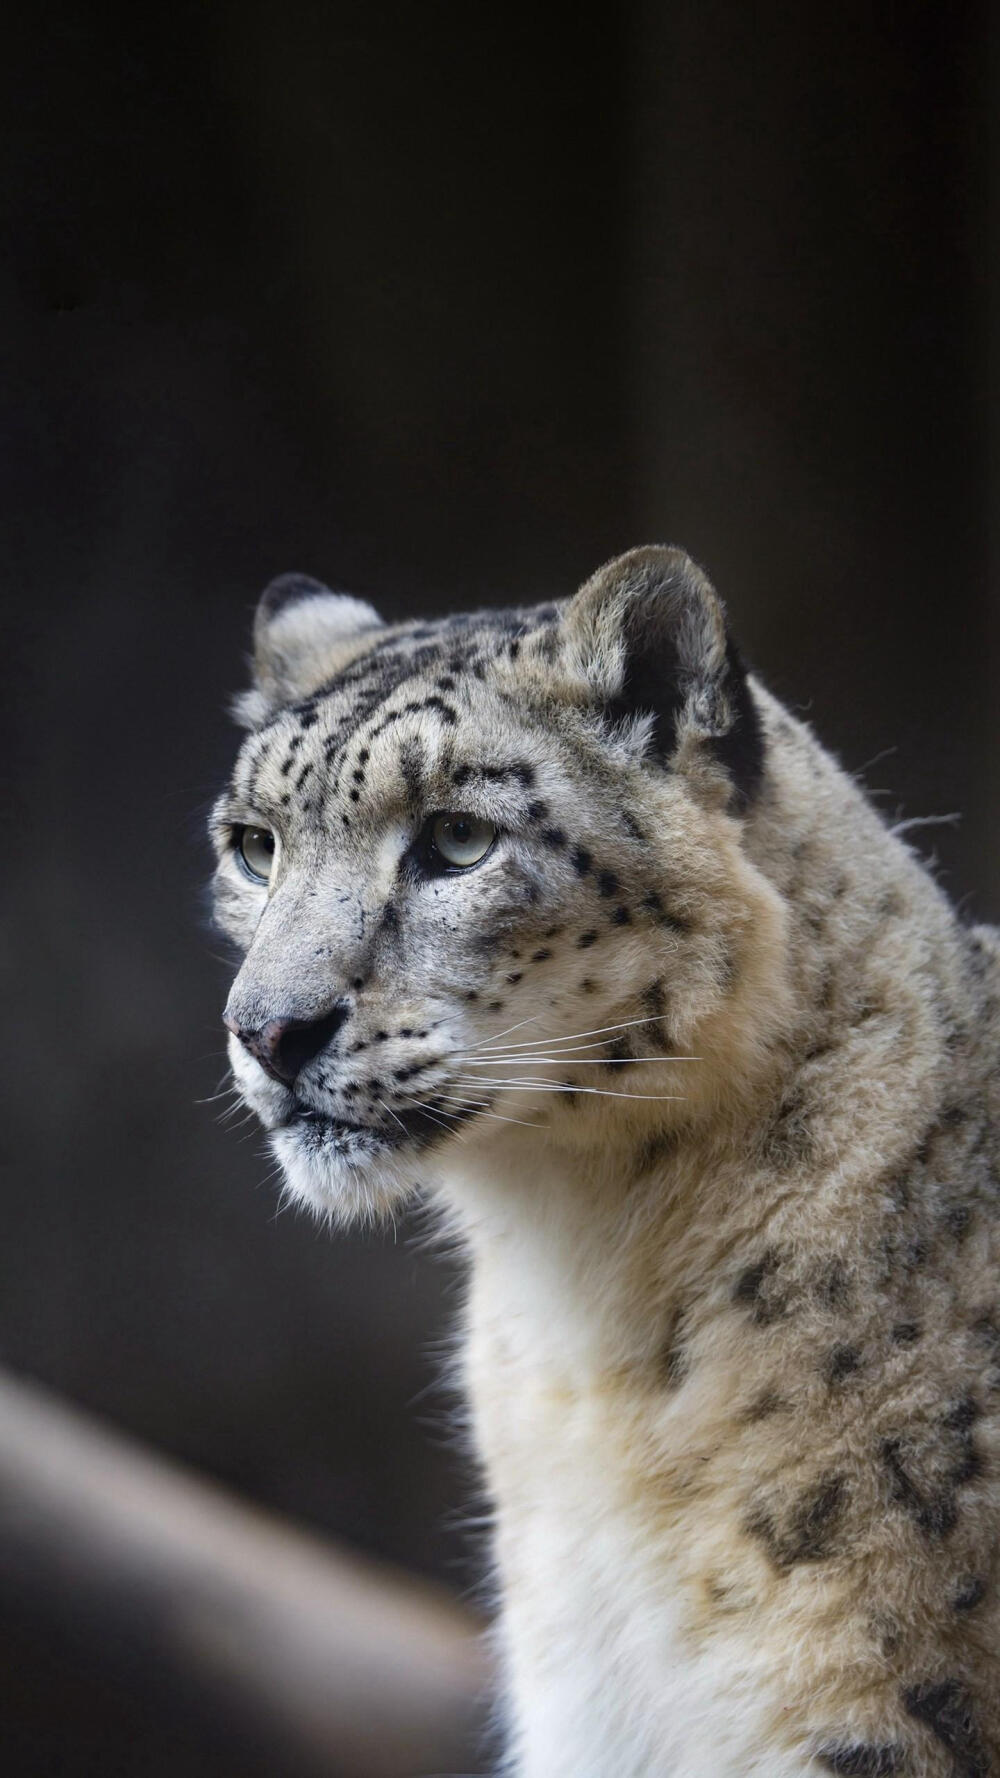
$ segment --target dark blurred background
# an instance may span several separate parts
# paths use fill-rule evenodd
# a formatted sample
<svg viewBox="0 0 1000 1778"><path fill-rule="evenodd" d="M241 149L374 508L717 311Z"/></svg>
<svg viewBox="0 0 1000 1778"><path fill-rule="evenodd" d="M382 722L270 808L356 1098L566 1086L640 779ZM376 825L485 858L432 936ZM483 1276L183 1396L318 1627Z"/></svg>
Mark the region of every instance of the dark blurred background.
<svg viewBox="0 0 1000 1778"><path fill-rule="evenodd" d="M456 1269L414 1248L412 1237L332 1239L283 1214L258 1137L218 1125L225 971L201 922L203 815L236 745L223 708L240 683L254 597L274 573L301 568L372 599L388 617L569 593L603 558L640 540L683 542L714 574L750 660L856 770L866 765L888 813L963 816L920 836L952 894L977 918L1000 917L995 610L990 601L990 185L991 11L983 4L747 6L712 0L539 12L212 0L126 10L54 0L6 24L2 167L4 697L12 775L6 1148L0 1240L0 1360L268 1506L469 1593L480 1559L460 1522L479 1505L436 1380L461 1286ZM7 1702L16 1773L153 1772L151 1719L86 1688L72 1662L9 1596L0 1606L0 1666L24 1677ZM177 1769L229 1773L223 1752Z"/></svg>

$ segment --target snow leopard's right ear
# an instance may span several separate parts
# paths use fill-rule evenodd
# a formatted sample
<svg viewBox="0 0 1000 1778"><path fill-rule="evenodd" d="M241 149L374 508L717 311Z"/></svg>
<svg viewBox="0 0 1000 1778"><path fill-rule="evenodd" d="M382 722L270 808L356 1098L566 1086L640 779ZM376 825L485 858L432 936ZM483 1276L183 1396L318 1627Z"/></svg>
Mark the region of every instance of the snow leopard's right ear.
<svg viewBox="0 0 1000 1778"><path fill-rule="evenodd" d="M346 594L337 593L311 577L293 573L280 576L268 584L258 601L253 628L253 689L237 697L232 710L237 721L248 728L258 727L283 706L306 698L371 646L372 634L385 626L372 605Z"/></svg>
<svg viewBox="0 0 1000 1778"><path fill-rule="evenodd" d="M739 806L746 806L753 798L761 777L763 748L761 725L741 658L728 629L723 603L703 570L683 550L667 546L645 546L619 556L597 571L565 608L562 626L562 660L615 724L633 724L637 740L641 735L646 756L681 772L708 758L723 769Z"/></svg>

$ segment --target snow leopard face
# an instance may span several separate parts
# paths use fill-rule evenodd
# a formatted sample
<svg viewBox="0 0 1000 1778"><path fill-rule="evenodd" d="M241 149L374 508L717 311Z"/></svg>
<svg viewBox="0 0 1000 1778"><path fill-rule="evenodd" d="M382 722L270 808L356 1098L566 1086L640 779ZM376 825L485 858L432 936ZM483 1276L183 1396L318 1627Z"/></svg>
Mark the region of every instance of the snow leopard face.
<svg viewBox="0 0 1000 1778"><path fill-rule="evenodd" d="M739 850L741 814L760 789L763 744L755 705L709 582L680 551L647 548L617 559L565 603L384 627L372 608L296 576L267 589L256 620L256 685L237 705L249 733L214 815L216 921L245 954L225 1009L231 1064L241 1095L262 1121L294 1197L339 1220L388 1209L427 1178L494 1144L523 1144L526 1167L540 1140L593 1147L616 1118L640 1133L649 1117L689 1116L712 1087L711 1060L758 1041L755 992L778 915ZM696 1091L685 1056L700 1055Z"/></svg>

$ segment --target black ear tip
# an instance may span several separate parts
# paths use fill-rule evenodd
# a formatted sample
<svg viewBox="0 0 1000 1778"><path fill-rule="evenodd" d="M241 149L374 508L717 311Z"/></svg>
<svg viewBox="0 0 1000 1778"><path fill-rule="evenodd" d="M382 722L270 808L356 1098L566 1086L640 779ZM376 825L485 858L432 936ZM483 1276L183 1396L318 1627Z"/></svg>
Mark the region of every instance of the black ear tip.
<svg viewBox="0 0 1000 1778"><path fill-rule="evenodd" d="M264 623L272 621L280 611L307 598L327 594L329 589L313 577L298 573L292 572L280 575L269 582L260 597L258 604L258 621Z"/></svg>

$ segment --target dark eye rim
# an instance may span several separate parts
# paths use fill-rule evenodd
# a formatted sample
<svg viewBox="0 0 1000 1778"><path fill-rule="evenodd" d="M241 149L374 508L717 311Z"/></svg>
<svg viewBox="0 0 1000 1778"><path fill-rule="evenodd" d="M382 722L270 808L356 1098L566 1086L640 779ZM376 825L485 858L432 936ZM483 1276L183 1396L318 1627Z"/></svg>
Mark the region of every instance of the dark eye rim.
<svg viewBox="0 0 1000 1778"><path fill-rule="evenodd" d="M502 831L489 817L479 815L470 810L445 809L432 810L426 817L410 851L410 861L420 873L427 876L464 875L480 868L493 853ZM466 865L456 864L444 857L433 838L434 827L442 819L456 820L463 817L489 823L494 829L493 838L482 856Z"/></svg>
<svg viewBox="0 0 1000 1778"><path fill-rule="evenodd" d="M253 869L246 857L243 849L245 836L249 833L267 834L271 841L272 858L275 850L275 839L272 831L257 823L239 823L232 828L232 847L238 867L248 880L258 886L266 886L269 881L269 876L264 876Z"/></svg>

